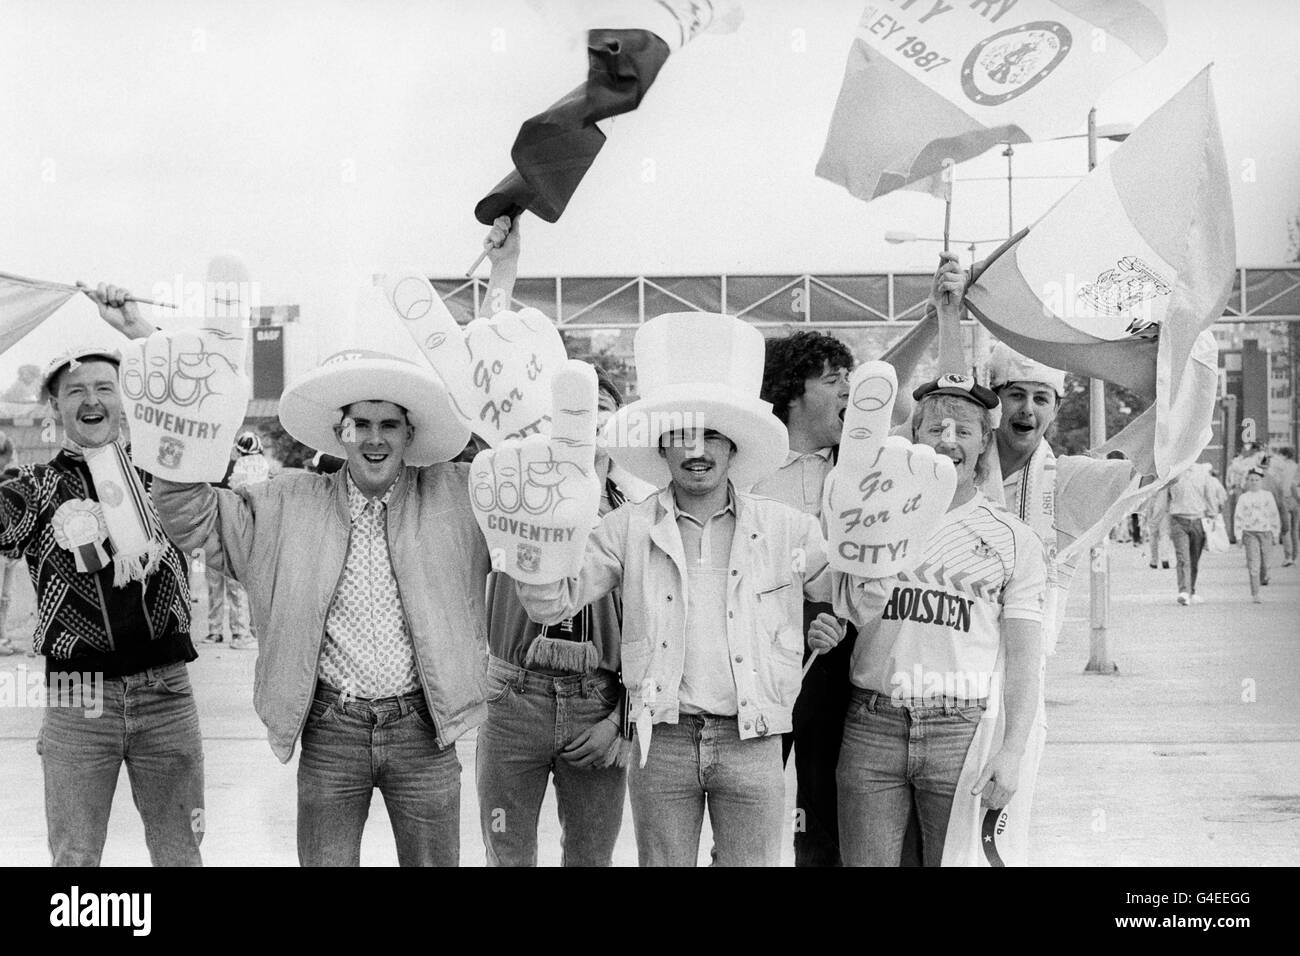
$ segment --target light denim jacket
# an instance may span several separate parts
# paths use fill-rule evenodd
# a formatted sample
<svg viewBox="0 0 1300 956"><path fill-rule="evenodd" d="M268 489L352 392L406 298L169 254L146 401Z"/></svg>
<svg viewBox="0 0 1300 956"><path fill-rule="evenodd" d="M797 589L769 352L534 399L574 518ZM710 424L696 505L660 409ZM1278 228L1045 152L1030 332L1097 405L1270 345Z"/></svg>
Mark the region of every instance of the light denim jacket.
<svg viewBox="0 0 1300 956"><path fill-rule="evenodd" d="M203 548L209 568L231 574L247 587L259 639L254 688L254 706L268 729L268 741L279 760L288 762L308 714L315 688L327 613L344 570L350 530L344 469L330 475L283 475L236 491L156 480L152 491L167 533L187 553ZM420 679L441 747L447 745L486 719L487 658L484 592L491 561L468 499L467 465L450 463L402 470L387 510L387 532L391 560L414 649Z"/></svg>
<svg viewBox="0 0 1300 956"><path fill-rule="evenodd" d="M815 519L779 502L733 491L736 508L736 527L731 550L727 597L727 643L737 690L739 736L744 739L791 731L791 711L800 688L804 640L802 629L804 599L825 602L831 600L831 572L826 562L824 537ZM621 584L624 610L621 650L622 677L634 715L641 712L643 680L653 679L654 699L648 703L653 723L677 723L679 712L678 695L685 658L685 625L689 601L683 544L675 519L670 487L638 503L628 503L605 516L588 541L581 576L546 585L516 584L520 598L533 620L553 625Z"/></svg>

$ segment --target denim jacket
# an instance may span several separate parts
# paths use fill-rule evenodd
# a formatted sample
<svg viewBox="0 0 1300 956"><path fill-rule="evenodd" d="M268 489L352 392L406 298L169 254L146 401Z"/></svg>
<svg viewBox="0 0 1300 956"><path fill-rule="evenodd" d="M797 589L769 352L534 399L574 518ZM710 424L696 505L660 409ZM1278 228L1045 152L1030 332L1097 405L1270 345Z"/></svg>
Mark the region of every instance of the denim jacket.
<svg viewBox="0 0 1300 956"><path fill-rule="evenodd" d="M235 491L155 480L154 496L167 533L185 550L204 548L209 568L230 573L247 587L259 641L254 690L254 706L267 728L270 745L281 762L288 761L311 708L328 611L344 569L350 532L345 469L330 475L285 475ZM424 468L406 467L396 481L387 516L390 555L426 701L437 731L438 744L445 747L486 718L487 659L484 596L490 558L468 500L467 464L440 464Z"/></svg>
<svg viewBox="0 0 1300 956"><path fill-rule="evenodd" d="M736 520L728 575L726 640L736 682L739 734L742 740L791 731L792 709L800 688L804 641L802 629L804 599L825 602L831 600L831 577L820 527L815 519L774 500L735 492ZM621 653L622 679L630 698L631 714L639 714L644 701L655 723L677 723L679 712L678 694L685 660L685 628L689 599L684 549L674 515L671 486L635 504L629 503L606 515L589 540L580 577L544 585L515 585L532 619L550 625L574 614L577 610L621 585L624 607Z"/></svg>

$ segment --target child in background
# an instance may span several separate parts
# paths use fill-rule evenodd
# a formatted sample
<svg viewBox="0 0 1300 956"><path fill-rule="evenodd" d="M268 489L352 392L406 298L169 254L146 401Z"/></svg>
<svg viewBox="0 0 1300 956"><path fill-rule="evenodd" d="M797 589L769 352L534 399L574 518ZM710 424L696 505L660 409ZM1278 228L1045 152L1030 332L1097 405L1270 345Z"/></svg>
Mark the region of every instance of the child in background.
<svg viewBox="0 0 1300 956"><path fill-rule="evenodd" d="M1245 492L1238 498L1234 514L1234 527L1239 539L1244 542L1253 603L1262 603L1259 593L1260 586L1269 584L1268 551L1273 546L1281 532L1281 522L1274 496L1262 488L1266 473L1256 466L1250 469L1245 478Z"/></svg>

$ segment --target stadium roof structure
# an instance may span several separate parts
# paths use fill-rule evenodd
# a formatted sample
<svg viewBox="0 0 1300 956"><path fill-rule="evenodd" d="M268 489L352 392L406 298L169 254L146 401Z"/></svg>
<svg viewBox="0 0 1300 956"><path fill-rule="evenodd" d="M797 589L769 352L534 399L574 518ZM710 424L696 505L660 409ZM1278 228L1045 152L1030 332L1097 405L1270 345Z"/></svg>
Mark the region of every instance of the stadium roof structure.
<svg viewBox="0 0 1300 956"><path fill-rule="evenodd" d="M560 276L520 278L515 285L512 306L538 308L564 330L633 328L662 313L678 311L727 312L760 324L808 323L821 327L851 327L869 323L912 323L922 316L932 280L930 273L885 272L857 274L704 274L669 276ZM1223 321L1300 321L1300 262L1272 267L1237 267L1233 291ZM459 322L466 323L478 314L487 288L486 278L430 277L433 284Z"/></svg>

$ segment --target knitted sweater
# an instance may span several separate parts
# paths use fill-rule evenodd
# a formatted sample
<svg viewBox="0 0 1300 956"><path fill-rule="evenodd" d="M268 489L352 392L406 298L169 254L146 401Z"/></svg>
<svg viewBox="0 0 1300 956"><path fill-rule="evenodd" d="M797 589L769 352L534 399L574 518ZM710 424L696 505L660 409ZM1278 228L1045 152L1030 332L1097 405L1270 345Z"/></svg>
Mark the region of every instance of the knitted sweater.
<svg viewBox="0 0 1300 956"><path fill-rule="evenodd" d="M197 657L190 639L190 597L187 566L181 552L169 542L156 570L144 582L132 581L122 588L113 587L113 565L96 572L77 571L74 554L57 543L51 522L55 513L66 501L97 498L89 470L84 461L61 450L49 463L22 466L15 477L0 483L0 554L25 558L38 598L38 621L32 647L47 658L47 668L103 672L105 676L114 677ZM142 471L141 477L147 488L152 478Z"/></svg>

